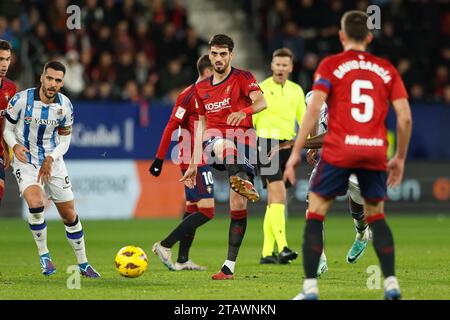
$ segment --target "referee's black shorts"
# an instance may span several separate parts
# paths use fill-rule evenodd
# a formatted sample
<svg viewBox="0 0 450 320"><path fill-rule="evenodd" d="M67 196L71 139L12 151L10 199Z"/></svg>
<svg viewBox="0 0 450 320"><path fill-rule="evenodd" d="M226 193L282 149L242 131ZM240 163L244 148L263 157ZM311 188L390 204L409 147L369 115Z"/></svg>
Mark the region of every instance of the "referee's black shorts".
<svg viewBox="0 0 450 320"><path fill-rule="evenodd" d="M264 188L267 188L267 182L271 183L277 181L282 181L285 168L287 162L291 153L292 148L280 150L269 160L268 154L273 147L289 140L279 140L269 139L258 137L258 172L261 178L262 182ZM287 181L286 187L290 187L292 185Z"/></svg>

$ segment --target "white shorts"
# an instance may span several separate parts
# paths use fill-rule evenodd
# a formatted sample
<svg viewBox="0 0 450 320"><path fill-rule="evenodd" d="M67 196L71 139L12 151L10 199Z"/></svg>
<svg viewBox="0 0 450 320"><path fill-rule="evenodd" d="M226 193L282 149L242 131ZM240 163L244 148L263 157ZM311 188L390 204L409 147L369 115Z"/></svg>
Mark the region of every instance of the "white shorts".
<svg viewBox="0 0 450 320"><path fill-rule="evenodd" d="M360 192L359 183L356 175L355 174L351 174L349 178L348 195L352 200L358 204L363 205L364 205L364 200ZM310 183L316 173L317 169L317 166L315 166L311 174L310 179Z"/></svg>
<svg viewBox="0 0 450 320"><path fill-rule="evenodd" d="M60 158L54 161L51 170L51 178L48 183L42 184L37 182L40 166L36 166L32 164L21 162L14 157L12 164L13 172L19 187L20 195L21 197L24 191L30 186L37 185L41 187L47 194L49 199L57 203L71 201L74 199L72 188L64 161Z"/></svg>

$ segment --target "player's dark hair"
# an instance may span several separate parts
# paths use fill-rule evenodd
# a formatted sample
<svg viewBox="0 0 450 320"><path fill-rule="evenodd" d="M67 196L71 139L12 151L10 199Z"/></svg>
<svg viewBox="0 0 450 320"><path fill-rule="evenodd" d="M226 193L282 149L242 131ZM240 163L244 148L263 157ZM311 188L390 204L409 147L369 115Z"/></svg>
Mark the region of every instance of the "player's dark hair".
<svg viewBox="0 0 450 320"><path fill-rule="evenodd" d="M48 61L44 66L44 72L45 72L50 68L57 71L62 71L65 76L66 71L66 67L61 62L57 61Z"/></svg>
<svg viewBox="0 0 450 320"><path fill-rule="evenodd" d="M212 69L212 65L210 61L209 56L208 54L204 54L198 59L197 64L197 69L198 73L200 76L203 75L204 71L207 69Z"/></svg>
<svg viewBox="0 0 450 320"><path fill-rule="evenodd" d="M368 15L364 11L353 10L345 13L341 20L341 28L347 36L349 38L358 42L363 42L366 38L369 33L369 30L367 26Z"/></svg>
<svg viewBox="0 0 450 320"><path fill-rule="evenodd" d="M0 40L0 50L11 51L12 51L12 47L10 43L8 41L1 39Z"/></svg>
<svg viewBox="0 0 450 320"><path fill-rule="evenodd" d="M217 34L210 38L208 45L209 47L209 49L213 46L224 48L228 48L230 53L231 52L232 52L234 47L234 43L232 39L228 36L223 34Z"/></svg>
<svg viewBox="0 0 450 320"><path fill-rule="evenodd" d="M292 51L290 49L286 48L282 48L275 50L273 53L273 58L278 57L289 57L293 62L294 56L294 55Z"/></svg>

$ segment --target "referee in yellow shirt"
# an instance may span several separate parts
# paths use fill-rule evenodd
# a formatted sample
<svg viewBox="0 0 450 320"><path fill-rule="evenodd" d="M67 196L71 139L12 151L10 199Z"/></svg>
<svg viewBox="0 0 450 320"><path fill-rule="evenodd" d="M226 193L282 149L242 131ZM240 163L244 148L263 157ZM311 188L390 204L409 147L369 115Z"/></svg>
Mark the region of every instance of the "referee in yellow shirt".
<svg viewBox="0 0 450 320"><path fill-rule="evenodd" d="M285 47L274 51L271 64L272 76L260 83L268 107L264 111L253 115L253 123L257 133L259 148L259 166L262 182L268 193L268 203L266 209L264 221L264 240L260 264L278 263L285 264L297 258L298 254L288 248L285 227L285 217L286 187L290 186L284 184L283 173L292 148L281 150L269 161L267 153L277 144L294 139L296 135L295 126L296 120L299 126L306 111L304 92L301 87L288 79L289 74L293 71L293 52ZM275 254L274 249L275 241L279 254Z"/></svg>

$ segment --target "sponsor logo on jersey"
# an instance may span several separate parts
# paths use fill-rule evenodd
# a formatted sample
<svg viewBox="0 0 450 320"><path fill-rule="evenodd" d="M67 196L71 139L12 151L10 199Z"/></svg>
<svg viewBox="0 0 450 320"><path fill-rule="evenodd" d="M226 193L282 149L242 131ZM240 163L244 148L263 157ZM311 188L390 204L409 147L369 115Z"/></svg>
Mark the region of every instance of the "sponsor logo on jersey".
<svg viewBox="0 0 450 320"><path fill-rule="evenodd" d="M63 109L61 108L59 108L57 112L57 115L62 115L63 113Z"/></svg>
<svg viewBox="0 0 450 320"><path fill-rule="evenodd" d="M228 103L230 102L230 98L226 98L219 102L217 102L209 103L205 105L205 109L212 112L216 112L221 110L225 108L229 108L232 106Z"/></svg>
<svg viewBox="0 0 450 320"><path fill-rule="evenodd" d="M247 86L250 88L258 88L259 87L257 83L255 82L251 83Z"/></svg>
<svg viewBox="0 0 450 320"><path fill-rule="evenodd" d="M175 117L181 120L182 120L186 112L186 109L182 108L184 107L178 106L178 108L175 114Z"/></svg>
<svg viewBox="0 0 450 320"><path fill-rule="evenodd" d="M377 138L362 138L356 135L346 135L345 140L345 144L349 145L364 146L374 147L383 146L385 142L381 139Z"/></svg>
<svg viewBox="0 0 450 320"><path fill-rule="evenodd" d="M207 94L203 97L203 99L207 99L211 97L209 93L205 93Z"/></svg>

